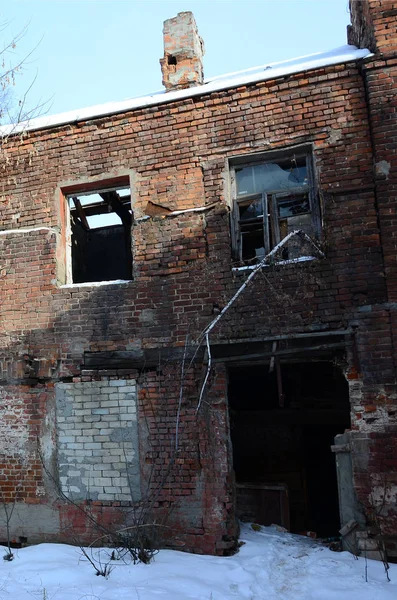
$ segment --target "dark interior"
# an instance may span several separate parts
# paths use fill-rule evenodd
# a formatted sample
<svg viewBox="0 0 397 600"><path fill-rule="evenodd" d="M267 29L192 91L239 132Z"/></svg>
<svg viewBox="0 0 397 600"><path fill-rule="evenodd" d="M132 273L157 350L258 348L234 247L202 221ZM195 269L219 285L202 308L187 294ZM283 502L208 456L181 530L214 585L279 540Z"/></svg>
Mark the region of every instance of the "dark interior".
<svg viewBox="0 0 397 600"><path fill-rule="evenodd" d="M335 435L350 427L350 414L347 382L340 370L330 362L280 363L278 379L276 366L267 364L229 368L229 398L233 457L237 491L237 511L239 518L267 525L277 523L296 533L312 531L321 537L336 536L340 527L335 459L330 449Z"/></svg>
<svg viewBox="0 0 397 600"><path fill-rule="evenodd" d="M71 239L72 279L73 283L111 281L120 279L125 280L130 280L132 275L131 229L133 220L130 191L126 186L115 189L105 189L93 190L68 196L68 202L70 211Z"/></svg>
<svg viewBox="0 0 397 600"><path fill-rule="evenodd" d="M120 279L130 280L132 276L132 257L130 245L130 237L122 225L86 230L78 220L72 226L72 265L73 283L108 281Z"/></svg>

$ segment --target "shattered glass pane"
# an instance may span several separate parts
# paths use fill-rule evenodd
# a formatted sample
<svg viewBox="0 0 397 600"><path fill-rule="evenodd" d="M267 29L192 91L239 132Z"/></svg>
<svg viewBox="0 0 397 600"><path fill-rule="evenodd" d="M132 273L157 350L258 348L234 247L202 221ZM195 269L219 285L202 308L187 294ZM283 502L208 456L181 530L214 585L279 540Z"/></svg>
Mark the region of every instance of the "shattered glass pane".
<svg viewBox="0 0 397 600"><path fill-rule="evenodd" d="M308 174L306 164L306 157L300 157L276 162L260 163L246 167L235 169L236 175L237 196L242 196L264 192L280 192L308 186Z"/></svg>
<svg viewBox="0 0 397 600"><path fill-rule="evenodd" d="M308 193L301 195L291 195L287 197L283 198L278 198L278 210L280 218L287 218L306 213L310 212L310 202Z"/></svg>
<svg viewBox="0 0 397 600"><path fill-rule="evenodd" d="M245 221L250 219L263 218L262 199L258 198L250 202L246 202L243 204L239 204L240 217L240 221Z"/></svg>
<svg viewBox="0 0 397 600"><path fill-rule="evenodd" d="M252 194L256 192L254 181L253 172L253 168L252 166L241 169L236 169L236 175L237 195L239 196Z"/></svg>

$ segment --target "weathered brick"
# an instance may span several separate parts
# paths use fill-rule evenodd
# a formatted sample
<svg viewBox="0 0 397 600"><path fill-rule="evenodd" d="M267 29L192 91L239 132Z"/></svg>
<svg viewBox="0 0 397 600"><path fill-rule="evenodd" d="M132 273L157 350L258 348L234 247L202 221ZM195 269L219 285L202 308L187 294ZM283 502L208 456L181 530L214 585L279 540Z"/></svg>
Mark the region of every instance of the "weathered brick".
<svg viewBox="0 0 397 600"><path fill-rule="evenodd" d="M135 480L156 489L167 473L167 482L158 497L157 508L175 501L173 524L189 548L221 553L231 547L236 534L227 408L227 379L224 365L215 365L207 391L212 411L196 411L203 370L199 363L186 370L182 403L179 408L181 364L168 361L169 352L184 347L187 333L193 341L246 280L247 271L232 271L227 159L308 144L312 145L322 204L324 260L266 268L252 283L211 333L211 343L256 339L353 327L355 352L346 351L345 364L352 410L352 428L368 461L367 471L356 456L353 466L357 496L371 518L370 496L377 472L395 478L395 432L397 320L396 199L397 148L395 99L397 91L397 63L392 54L396 49L394 2L351 2L356 40L377 53L361 65L354 62L317 69L131 111L11 136L4 145L1 171L1 306L2 326L1 349L0 434L5 423L16 431L15 446L6 459L0 441L0 472L7 476L9 500L18 492L26 503L46 502L53 493L43 475L36 442L44 436L50 447L56 438L50 410L55 401L55 387L65 395L57 405L58 449L61 453L62 483L64 490L75 487L82 496L90 491L102 517L123 521L111 503L132 501L125 475L125 449L135 466ZM105 181L117 174L131 174L135 220L132 230L133 280L124 284L65 286L65 199L61 192L72 182ZM158 364L141 368L84 368L85 352L129 351L133 349L158 351ZM73 508L62 504L59 510L65 530L71 522L88 537L87 527ZM118 438L123 427L139 426L139 445ZM397 520L388 507L381 525L386 533L397 533ZM175 456L176 413L180 407L179 448ZM163 208L166 214L147 214L149 201ZM23 468L27 474L19 488L12 477ZM200 209L171 216L169 211ZM87 490L75 485L79 475ZM39 487L48 495L39 497Z"/></svg>

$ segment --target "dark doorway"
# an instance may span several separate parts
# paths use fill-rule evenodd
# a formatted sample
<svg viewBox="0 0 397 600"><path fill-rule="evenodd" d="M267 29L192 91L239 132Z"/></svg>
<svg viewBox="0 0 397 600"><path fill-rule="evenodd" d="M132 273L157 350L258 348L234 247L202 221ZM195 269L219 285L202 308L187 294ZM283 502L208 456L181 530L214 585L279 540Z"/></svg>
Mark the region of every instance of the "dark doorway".
<svg viewBox="0 0 397 600"><path fill-rule="evenodd" d="M276 523L286 526L293 532L314 531L320 537L336 535L340 526L335 460L330 448L335 435L350 427L350 411L347 381L340 370L330 362L282 363L278 384L276 369L272 369L267 365L233 367L229 369L229 398L234 467L236 476L238 516L244 520L253 520L265 525ZM280 378L282 386L282 397L280 393Z"/></svg>

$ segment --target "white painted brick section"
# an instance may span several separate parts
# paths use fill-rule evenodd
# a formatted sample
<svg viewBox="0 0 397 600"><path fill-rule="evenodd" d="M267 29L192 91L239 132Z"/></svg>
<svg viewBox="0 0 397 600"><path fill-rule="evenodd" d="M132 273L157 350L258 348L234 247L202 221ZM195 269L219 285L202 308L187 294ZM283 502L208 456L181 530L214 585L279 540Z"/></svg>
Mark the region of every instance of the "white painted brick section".
<svg viewBox="0 0 397 600"><path fill-rule="evenodd" d="M112 380L108 381L56 384L58 451L60 481L63 492L76 500L85 499L109 501L136 500L140 498L136 386L133 380Z"/></svg>

